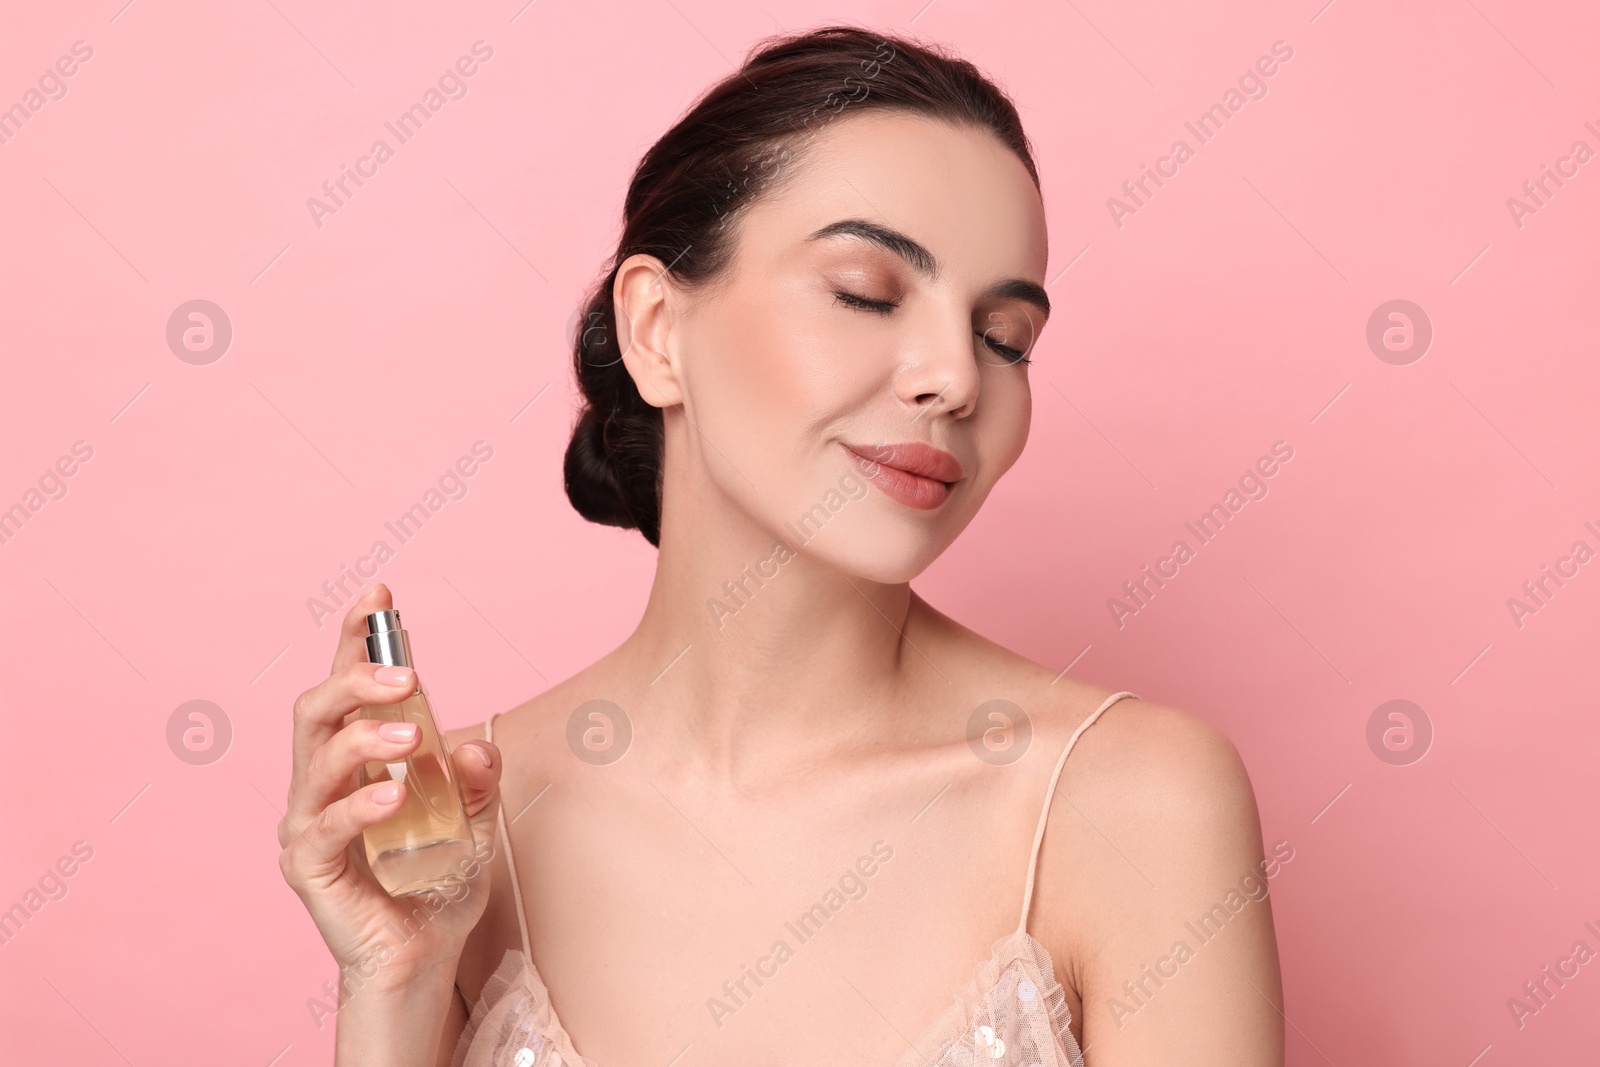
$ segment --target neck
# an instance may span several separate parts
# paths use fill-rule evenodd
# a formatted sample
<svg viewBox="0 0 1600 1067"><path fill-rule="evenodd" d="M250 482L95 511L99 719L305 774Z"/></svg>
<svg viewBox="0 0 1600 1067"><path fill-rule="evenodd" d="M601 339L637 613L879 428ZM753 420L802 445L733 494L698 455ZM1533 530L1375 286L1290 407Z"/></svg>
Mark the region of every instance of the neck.
<svg viewBox="0 0 1600 1067"><path fill-rule="evenodd" d="M640 706L677 751L691 751L717 774L760 773L772 761L792 763L806 753L851 744L886 725L886 709L903 706L910 687L937 676L915 646L933 611L905 583L881 583L846 574L809 553L806 546L840 530L765 530L723 497L710 507L712 494L698 494L696 505L663 515L659 558L649 599L639 625L620 650L642 695Z"/></svg>

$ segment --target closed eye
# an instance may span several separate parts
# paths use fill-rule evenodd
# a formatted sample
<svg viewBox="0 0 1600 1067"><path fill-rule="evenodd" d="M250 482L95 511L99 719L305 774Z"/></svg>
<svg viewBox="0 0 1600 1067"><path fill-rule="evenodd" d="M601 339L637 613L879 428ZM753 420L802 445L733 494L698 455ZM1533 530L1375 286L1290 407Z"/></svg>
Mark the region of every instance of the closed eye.
<svg viewBox="0 0 1600 1067"><path fill-rule="evenodd" d="M974 332L976 336L983 338L987 346L1001 355L1010 362L1014 364L1029 364L1033 361L1024 355L1021 351L1008 346L999 344L989 339L983 334Z"/></svg>
<svg viewBox="0 0 1600 1067"><path fill-rule="evenodd" d="M876 300L843 290L839 290L834 293L837 299L848 306L880 313L886 314L899 306L897 302Z"/></svg>
<svg viewBox="0 0 1600 1067"><path fill-rule="evenodd" d="M843 290L833 292L837 300L847 306L880 314L888 314L899 306L898 302L881 300L876 300ZM984 341L985 345L1013 364L1030 364L1032 360L1026 357L1023 352L1009 346L1000 344L990 339L985 332L974 331L974 335Z"/></svg>

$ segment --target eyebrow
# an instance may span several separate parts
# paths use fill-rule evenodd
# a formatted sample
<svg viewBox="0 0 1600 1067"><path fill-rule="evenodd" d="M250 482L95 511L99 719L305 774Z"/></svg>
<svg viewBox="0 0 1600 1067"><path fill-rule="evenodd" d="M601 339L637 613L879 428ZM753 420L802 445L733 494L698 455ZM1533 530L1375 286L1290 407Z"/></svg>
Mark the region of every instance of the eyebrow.
<svg viewBox="0 0 1600 1067"><path fill-rule="evenodd" d="M853 218L833 222L813 232L806 240L811 241L829 237L846 236L861 238L893 252L920 274L930 279L937 278L941 269L938 260L926 247L903 233L866 220ZM981 296L1019 299L1034 305L1046 319L1051 311L1050 301L1042 286L1024 279L1012 278L990 285Z"/></svg>

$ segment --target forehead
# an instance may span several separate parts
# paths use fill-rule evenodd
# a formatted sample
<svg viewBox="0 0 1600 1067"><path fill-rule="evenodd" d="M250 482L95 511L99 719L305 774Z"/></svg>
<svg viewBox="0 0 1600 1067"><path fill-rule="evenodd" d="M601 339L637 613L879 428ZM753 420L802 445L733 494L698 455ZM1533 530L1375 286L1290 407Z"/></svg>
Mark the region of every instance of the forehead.
<svg viewBox="0 0 1600 1067"><path fill-rule="evenodd" d="M964 284L985 285L999 276L1043 280L1048 248L1041 196L1021 160L992 133L979 127L960 127L924 116L888 111L864 111L852 116L847 110L804 139L786 178L774 192L751 206L742 226L745 251L767 257L794 257L814 230L843 218L866 218L908 235L935 255L947 279L962 278Z"/></svg>

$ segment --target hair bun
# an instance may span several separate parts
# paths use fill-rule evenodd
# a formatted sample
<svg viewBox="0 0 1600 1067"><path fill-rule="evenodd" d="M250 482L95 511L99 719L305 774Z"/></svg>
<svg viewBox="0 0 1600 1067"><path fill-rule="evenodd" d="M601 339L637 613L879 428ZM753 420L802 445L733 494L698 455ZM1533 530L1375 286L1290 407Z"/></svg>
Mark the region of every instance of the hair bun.
<svg viewBox="0 0 1600 1067"><path fill-rule="evenodd" d="M631 526L630 516L604 450L603 440L604 432L603 420L594 408L585 406L565 453L563 468L564 488L575 509L587 520L608 525Z"/></svg>

